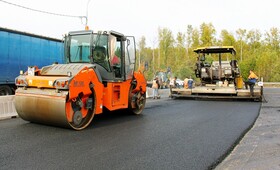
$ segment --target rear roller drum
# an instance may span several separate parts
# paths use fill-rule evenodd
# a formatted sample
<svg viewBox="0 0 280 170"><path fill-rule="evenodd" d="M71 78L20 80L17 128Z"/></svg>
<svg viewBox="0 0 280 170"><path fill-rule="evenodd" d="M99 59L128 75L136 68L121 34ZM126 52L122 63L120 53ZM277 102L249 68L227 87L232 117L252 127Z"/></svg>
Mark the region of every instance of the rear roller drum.
<svg viewBox="0 0 280 170"><path fill-rule="evenodd" d="M77 130L81 130L87 127L91 122L94 116L95 106L95 97L93 94L89 96L78 95L80 96L78 97L73 101L68 102L68 105L71 106L67 113L70 115L66 117L72 118L69 120L69 124L73 129ZM72 113L72 117L71 115Z"/></svg>
<svg viewBox="0 0 280 170"><path fill-rule="evenodd" d="M141 92L132 93L132 90L130 90L129 99L129 104L128 108L129 112L130 112L137 115L141 114L144 108L145 108L146 100L146 93L141 94Z"/></svg>
<svg viewBox="0 0 280 170"><path fill-rule="evenodd" d="M81 124L83 118L82 117L82 113L80 111L76 111L75 113L74 111L73 120L73 124L76 126L82 125Z"/></svg>

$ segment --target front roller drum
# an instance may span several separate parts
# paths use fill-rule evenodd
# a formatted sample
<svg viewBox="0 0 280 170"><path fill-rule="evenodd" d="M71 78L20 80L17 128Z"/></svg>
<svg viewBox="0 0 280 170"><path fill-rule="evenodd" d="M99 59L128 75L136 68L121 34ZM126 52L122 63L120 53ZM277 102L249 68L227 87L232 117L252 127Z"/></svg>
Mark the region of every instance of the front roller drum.
<svg viewBox="0 0 280 170"><path fill-rule="evenodd" d="M39 95L34 93L22 93L18 89L15 98L15 107L18 114L21 118L27 121L43 124L64 127L68 128L72 128L76 130L81 130L87 127L91 122L93 118L94 114L94 102L86 103L93 105L89 107L83 105L80 110L74 107L77 110L73 110L73 102L71 101L66 102L67 94L59 96L51 95ZM85 101L87 102L89 97L93 102L93 95L86 98L81 99L82 102Z"/></svg>

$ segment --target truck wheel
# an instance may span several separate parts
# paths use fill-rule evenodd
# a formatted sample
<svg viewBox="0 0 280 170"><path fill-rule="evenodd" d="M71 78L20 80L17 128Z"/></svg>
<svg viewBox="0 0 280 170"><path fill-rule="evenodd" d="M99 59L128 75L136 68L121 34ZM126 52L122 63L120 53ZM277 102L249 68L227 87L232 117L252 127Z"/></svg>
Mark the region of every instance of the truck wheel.
<svg viewBox="0 0 280 170"><path fill-rule="evenodd" d="M12 95L13 94L12 90L9 86L5 85L4 86L0 86L0 96L8 95Z"/></svg>

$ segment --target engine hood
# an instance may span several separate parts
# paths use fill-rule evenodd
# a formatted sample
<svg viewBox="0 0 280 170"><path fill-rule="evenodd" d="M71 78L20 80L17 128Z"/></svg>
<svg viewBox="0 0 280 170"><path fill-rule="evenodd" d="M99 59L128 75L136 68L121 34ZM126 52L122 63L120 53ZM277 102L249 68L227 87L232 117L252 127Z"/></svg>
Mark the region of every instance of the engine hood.
<svg viewBox="0 0 280 170"><path fill-rule="evenodd" d="M40 74L43 76L68 76L69 72L71 72L71 75L75 75L80 72L83 68L88 67L86 68L91 68L96 67L92 64L82 64L78 63L80 64L55 64L43 67Z"/></svg>

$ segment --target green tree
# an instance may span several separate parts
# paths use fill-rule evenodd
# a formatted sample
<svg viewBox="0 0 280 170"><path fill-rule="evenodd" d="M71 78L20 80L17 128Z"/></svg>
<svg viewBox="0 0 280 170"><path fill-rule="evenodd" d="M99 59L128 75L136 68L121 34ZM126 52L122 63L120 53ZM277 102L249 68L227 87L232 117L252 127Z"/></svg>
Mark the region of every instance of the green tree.
<svg viewBox="0 0 280 170"><path fill-rule="evenodd" d="M207 23L203 23L200 27L200 33L201 35L200 40L201 44L199 45L204 46L211 46L215 44L215 37L216 31L213 25L211 24L213 23L205 24Z"/></svg>
<svg viewBox="0 0 280 170"><path fill-rule="evenodd" d="M138 61L136 61L138 67L139 69L145 60L146 56L146 50L145 52L146 44L146 38L143 36L142 36L139 41L137 45L138 45L138 51L137 49L138 57Z"/></svg>
<svg viewBox="0 0 280 170"><path fill-rule="evenodd" d="M177 63L179 59L179 62L183 61L181 60L186 60L185 55L186 57L186 41L185 36L182 32L178 32L177 34L176 43L176 49L175 62Z"/></svg>
<svg viewBox="0 0 280 170"><path fill-rule="evenodd" d="M179 32L177 35L176 42L176 58L178 58L175 63L176 67L173 70L173 74L183 79L186 77L188 77L192 74L191 65L192 64L194 64L189 61L189 56L187 56L187 48L188 50L186 43L186 37L183 33Z"/></svg>
<svg viewBox="0 0 280 170"><path fill-rule="evenodd" d="M261 46L261 41L260 43L261 37L262 36L259 30L250 30L247 35L248 44L250 48L251 52L255 53L257 49L259 49Z"/></svg>
<svg viewBox="0 0 280 170"><path fill-rule="evenodd" d="M238 45L234 48L239 49L240 53L240 60L242 63L243 57L243 46L244 46L246 42L243 41L246 39L246 29L238 29L236 32L238 41L237 44Z"/></svg>
<svg viewBox="0 0 280 170"><path fill-rule="evenodd" d="M165 69L173 63L174 63L174 55L173 51L174 43L174 39L172 33L172 31L166 28L161 29L160 27L158 30L158 31L160 54L160 67L161 69Z"/></svg>
<svg viewBox="0 0 280 170"><path fill-rule="evenodd" d="M200 39L199 30L195 28L195 30L194 28L192 32L192 36L191 40L192 38L192 43L191 47L195 48L199 47L200 43L199 44Z"/></svg>
<svg viewBox="0 0 280 170"><path fill-rule="evenodd" d="M192 25L188 25L187 27L186 42L187 43L186 45L187 47L186 48L187 52L186 50L187 55L186 53L188 60L190 57L189 56L190 54L188 53L192 50L191 47L193 42L192 39L193 29Z"/></svg>
<svg viewBox="0 0 280 170"><path fill-rule="evenodd" d="M279 55L280 50L279 52L280 46L279 48L280 42L280 37L278 28L272 28L271 27L270 32L266 32L265 37L265 42L269 49L270 48L271 50L275 50Z"/></svg>
<svg viewBox="0 0 280 170"><path fill-rule="evenodd" d="M167 28L158 28L158 47L148 48L146 46L145 37L141 37L138 44L137 56L140 56L141 62L149 62L149 68L154 68L146 71L145 75L152 78L154 71L166 70L169 65L172 69L173 75L182 78L192 75L194 75L194 68L196 60L196 55L193 51L193 49L203 46L215 46L222 45L227 46L231 45L234 46L237 52L237 58L241 72L243 77L247 77L250 69L253 69L259 77L263 77L265 81L280 81L280 32L278 28L272 28L263 34L258 30L248 30L240 28L233 32L235 33L228 32L228 30L224 29L217 35L214 26L211 24L202 23L199 28L196 28L191 25L187 25L186 33L180 32L176 33L176 39L173 38L171 30Z"/></svg>
<svg viewBox="0 0 280 170"><path fill-rule="evenodd" d="M234 46L236 42L236 41L233 34L230 33L226 30L222 30L221 33L221 45L224 46Z"/></svg>

